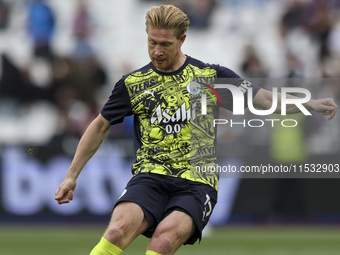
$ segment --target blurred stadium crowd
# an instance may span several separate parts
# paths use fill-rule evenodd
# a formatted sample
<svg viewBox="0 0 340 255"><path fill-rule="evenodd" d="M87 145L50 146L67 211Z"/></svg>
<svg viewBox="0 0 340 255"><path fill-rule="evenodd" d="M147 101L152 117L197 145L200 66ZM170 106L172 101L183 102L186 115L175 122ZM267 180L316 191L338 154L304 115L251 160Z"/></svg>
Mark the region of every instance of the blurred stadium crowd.
<svg viewBox="0 0 340 255"><path fill-rule="evenodd" d="M139 0L117 1L15 0L17 1L0 0L0 105L0 144L18 144L23 143L42 144L50 142L55 136L70 135L80 136L88 124L98 112L108 96L114 84L122 75L148 62L144 30L144 11L154 4L171 3L181 7L188 13L191 20L191 26L184 51L188 54L207 62L225 65L246 78L326 78L340 78L340 1L334 0L231 0L143 1ZM313 93L313 97L328 95L339 99L340 87L336 82L328 84L312 82L309 88ZM131 120L127 120L125 128L115 126L109 136L116 137L131 137ZM257 85L264 87L266 83Z"/></svg>
<svg viewBox="0 0 340 255"><path fill-rule="evenodd" d="M148 62L145 43L143 11L153 4L171 3L181 7L188 13L191 20L191 26L186 47L188 54L208 62L215 61L232 69L247 78L285 77L294 78L340 78L340 2L336 0L291 0L287 1L267 0L237 0L139 1L135 0L121 1L110 1L20 0L12 1L0 0L0 29L1 78L0 89L1 143L47 143L54 135L69 134L79 136L92 118L96 115L105 101L116 80L123 74L132 70L140 65ZM320 85L313 90L339 98L340 86L336 82L332 85ZM120 137L131 136L131 128L114 128L111 135ZM110 45L108 39L100 41L105 36L116 42Z"/></svg>
<svg viewBox="0 0 340 255"><path fill-rule="evenodd" d="M0 150L10 146L39 147L43 149L34 154L42 161L61 153L72 156L79 137L107 100L116 81L123 75L149 62L144 23L145 11L155 4L170 3L180 7L190 16L191 24L183 50L187 54L206 62L219 64L228 67L261 87L267 88L285 86L303 87L311 91L313 98L332 96L340 106L340 0L171 0L158 1L146 0L74 0L0 0ZM306 118L297 114L300 125L292 130L268 127L258 128L223 127L219 135L223 142L223 160L237 164L264 162L288 163L305 162L312 156L326 156L325 161L337 159L340 151L340 120L338 116L331 122L318 115ZM127 117L123 124L113 126L107 141L114 139L117 146L113 151L123 148L130 161L133 155L131 139L132 133L132 119ZM229 210L238 184L234 182L221 187L221 194L228 194L230 201L220 202L221 209L216 208L216 214L225 217L225 210ZM231 118L230 113L225 113L227 118Z"/></svg>

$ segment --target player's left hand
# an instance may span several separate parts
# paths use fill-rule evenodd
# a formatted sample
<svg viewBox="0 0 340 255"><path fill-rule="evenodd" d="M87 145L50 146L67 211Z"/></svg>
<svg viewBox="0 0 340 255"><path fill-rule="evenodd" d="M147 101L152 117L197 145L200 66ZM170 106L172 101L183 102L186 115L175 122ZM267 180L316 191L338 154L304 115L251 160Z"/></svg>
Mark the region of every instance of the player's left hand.
<svg viewBox="0 0 340 255"><path fill-rule="evenodd" d="M329 116L328 119L329 120L333 119L336 113L337 113L338 107L335 103L333 98L323 98L325 99L311 100L310 103L309 101L311 110L320 113L325 116Z"/></svg>

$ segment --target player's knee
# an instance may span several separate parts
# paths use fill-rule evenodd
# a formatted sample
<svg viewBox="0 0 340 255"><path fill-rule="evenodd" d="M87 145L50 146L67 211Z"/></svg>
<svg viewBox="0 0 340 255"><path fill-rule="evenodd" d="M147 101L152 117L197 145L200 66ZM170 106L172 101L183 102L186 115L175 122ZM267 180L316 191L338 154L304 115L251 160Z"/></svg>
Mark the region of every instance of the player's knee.
<svg viewBox="0 0 340 255"><path fill-rule="evenodd" d="M123 224L112 224L114 225L110 225L105 232L104 236L108 241L112 242L116 242L123 239L126 233L126 226Z"/></svg>
<svg viewBox="0 0 340 255"><path fill-rule="evenodd" d="M168 249L170 249L178 243L181 238L179 233L176 231L172 229L170 229L166 227L159 227L161 228L157 228L153 236L153 237L158 244L162 247Z"/></svg>
<svg viewBox="0 0 340 255"><path fill-rule="evenodd" d="M168 234L161 234L157 236L156 235L155 240L156 242L158 247L160 247L165 250L171 250L175 243L173 236L171 236Z"/></svg>

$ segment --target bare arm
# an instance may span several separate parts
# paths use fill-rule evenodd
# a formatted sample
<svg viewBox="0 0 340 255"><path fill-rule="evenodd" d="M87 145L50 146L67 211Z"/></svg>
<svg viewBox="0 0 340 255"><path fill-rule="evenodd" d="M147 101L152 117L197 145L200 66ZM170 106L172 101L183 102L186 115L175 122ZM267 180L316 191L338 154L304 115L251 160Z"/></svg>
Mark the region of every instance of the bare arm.
<svg viewBox="0 0 340 255"><path fill-rule="evenodd" d="M57 190L55 194L55 200L60 204L71 202L69 201L73 199L73 193L76 187L76 182L79 175L86 164L95 153L107 135L109 131L111 126L107 120L100 114L92 122L87 129L80 140L75 154L70 167L67 172L64 180L61 184Z"/></svg>
<svg viewBox="0 0 340 255"><path fill-rule="evenodd" d="M309 111L313 111L323 114L321 115L329 116L328 119L329 120L333 119L336 113L338 108L333 99L331 98L325 98L321 99L315 100L310 100L302 105ZM263 109L269 109L272 105L273 101L273 97L272 92L264 89L260 89L254 98L253 102L255 107ZM288 104L286 110L286 114L292 114L302 112L295 104ZM276 108L275 113L281 113L281 93L278 93L278 103ZM299 97L296 97L291 95L287 95L287 99L295 99Z"/></svg>

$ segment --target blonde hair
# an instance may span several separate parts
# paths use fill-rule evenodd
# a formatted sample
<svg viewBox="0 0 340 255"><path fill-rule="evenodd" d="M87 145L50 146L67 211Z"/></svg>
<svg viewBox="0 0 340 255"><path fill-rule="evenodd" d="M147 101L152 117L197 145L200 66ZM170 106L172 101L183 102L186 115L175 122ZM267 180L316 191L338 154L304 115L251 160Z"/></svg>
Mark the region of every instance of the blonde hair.
<svg viewBox="0 0 340 255"><path fill-rule="evenodd" d="M190 21L186 14L182 10L178 8L173 5L161 5L159 6L154 6L146 12L146 32L148 32L149 28L168 29L175 29L175 35L178 40L181 36L181 35L185 34L189 26Z"/></svg>

